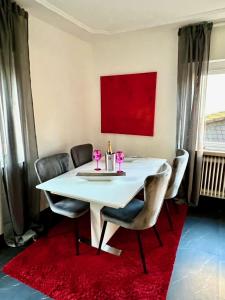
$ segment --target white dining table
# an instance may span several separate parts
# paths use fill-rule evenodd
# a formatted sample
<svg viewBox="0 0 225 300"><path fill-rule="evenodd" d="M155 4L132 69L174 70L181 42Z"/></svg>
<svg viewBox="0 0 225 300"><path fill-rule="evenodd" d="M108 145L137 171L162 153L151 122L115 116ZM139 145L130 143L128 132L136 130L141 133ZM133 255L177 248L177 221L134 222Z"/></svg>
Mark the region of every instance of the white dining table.
<svg viewBox="0 0 225 300"><path fill-rule="evenodd" d="M152 158L126 158L124 163L122 165L122 170L126 172L126 176L77 176L77 172L95 172L96 162L94 161L88 163L36 186L39 189L51 192L51 193L71 198L85 201L90 203L91 233L91 246L98 248L103 222L101 216L101 209L105 206L116 208L123 208L128 204L143 187L144 181L146 177L157 173L164 162L166 162L166 159ZM116 224L108 223L103 243L102 249L113 254L120 255L121 251L109 246L107 243L119 227ZM104 173L105 163L103 158L99 163L99 166Z"/></svg>

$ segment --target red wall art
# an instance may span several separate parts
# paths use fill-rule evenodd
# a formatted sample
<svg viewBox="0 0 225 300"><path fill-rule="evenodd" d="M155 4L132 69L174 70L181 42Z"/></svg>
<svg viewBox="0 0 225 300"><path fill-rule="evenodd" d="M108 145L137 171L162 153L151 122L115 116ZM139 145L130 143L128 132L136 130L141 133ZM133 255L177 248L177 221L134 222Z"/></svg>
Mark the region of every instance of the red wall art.
<svg viewBox="0 0 225 300"><path fill-rule="evenodd" d="M155 99L156 95L156 86L157 72L151 72L147 73L131 74L121 75L101 76L101 132L106 133L129 134L134 135L153 136L154 134Z"/></svg>

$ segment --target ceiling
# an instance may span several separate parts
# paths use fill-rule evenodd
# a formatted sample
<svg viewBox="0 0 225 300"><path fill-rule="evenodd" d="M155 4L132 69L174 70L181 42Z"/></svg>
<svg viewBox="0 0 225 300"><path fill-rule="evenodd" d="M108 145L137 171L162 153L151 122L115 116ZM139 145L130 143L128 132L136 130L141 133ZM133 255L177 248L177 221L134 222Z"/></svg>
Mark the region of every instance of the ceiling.
<svg viewBox="0 0 225 300"><path fill-rule="evenodd" d="M40 16L49 17L57 24L63 21L68 23L66 26L74 26L78 30L89 33L96 34L104 34L108 35L165 25L192 22L206 20L225 20L225 0L159 0L155 1L151 0L17 0L24 8L29 10L32 14Z"/></svg>

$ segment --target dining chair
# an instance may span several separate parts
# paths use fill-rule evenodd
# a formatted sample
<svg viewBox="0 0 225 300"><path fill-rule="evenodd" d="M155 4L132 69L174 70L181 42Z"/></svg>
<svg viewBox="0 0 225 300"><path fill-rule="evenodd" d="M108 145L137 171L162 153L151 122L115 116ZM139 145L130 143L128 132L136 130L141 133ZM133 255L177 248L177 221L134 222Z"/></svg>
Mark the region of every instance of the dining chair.
<svg viewBox="0 0 225 300"><path fill-rule="evenodd" d="M168 200L172 199L173 200L173 204L176 205L175 201L175 197L177 196L179 188L181 184L187 165L189 157L189 153L186 150L182 149L177 149L175 159L173 160L171 177L165 197L165 206L169 224L171 229L173 230L173 224L169 208L168 201Z"/></svg>
<svg viewBox="0 0 225 300"><path fill-rule="evenodd" d="M79 228L79 224L78 219L83 215L89 211L89 203L82 201L74 199L68 198L53 194L47 191L44 191L45 196L50 208L54 213L65 216L69 218L74 219L75 232L76 244L76 254L79 255L79 243L80 239ZM65 153L56 154L36 160L34 164L38 179L40 183L44 182L60 175L69 171L69 154Z"/></svg>
<svg viewBox="0 0 225 300"><path fill-rule="evenodd" d="M91 161L92 161L92 158L93 148L92 144L81 144L83 145L79 145L72 147L70 151L73 163L75 168L76 168L82 165Z"/></svg>
<svg viewBox="0 0 225 300"><path fill-rule="evenodd" d="M144 273L148 273L141 237L141 230L152 228L161 246L163 245L158 231L156 225L157 219L161 209L164 199L168 184L171 174L171 167L168 163L164 163L160 170L157 174L148 176L145 180L144 185L144 201L135 198L128 203L124 208L117 209L108 207L104 207L101 212L103 220L104 221L102 230L98 249L96 254L100 254L100 252L105 232L107 225L107 221L118 225L124 228L129 229L135 230L136 232L140 255L143 267Z"/></svg>

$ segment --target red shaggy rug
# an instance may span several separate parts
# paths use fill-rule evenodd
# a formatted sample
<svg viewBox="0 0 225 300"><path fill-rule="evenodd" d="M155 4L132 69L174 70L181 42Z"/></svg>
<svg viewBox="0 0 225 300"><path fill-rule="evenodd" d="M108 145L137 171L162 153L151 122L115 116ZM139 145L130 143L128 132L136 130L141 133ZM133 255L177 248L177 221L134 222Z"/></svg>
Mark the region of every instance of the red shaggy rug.
<svg viewBox="0 0 225 300"><path fill-rule="evenodd" d="M142 267L139 255L135 232L123 229L119 229L110 242L111 245L123 250L122 256L118 257L101 251L101 256L96 256L96 250L82 243L80 249L81 254L77 257L75 254L75 245L72 222L67 219L62 222L52 229L47 236L43 237L27 248L4 266L4 272L9 275L40 291L54 299L63 300L95 300L120 300L124 299L135 300L165 300L172 271L178 244L187 211L187 206L179 206L179 213L174 212L174 208L171 207L172 216L174 221L174 232L170 231L167 219L163 210L158 221L158 227L164 246L160 247L156 238L152 230L150 229L143 232L142 236L149 272L148 276L142 273ZM90 234L87 229L89 226L86 216L81 221L82 235Z"/></svg>

